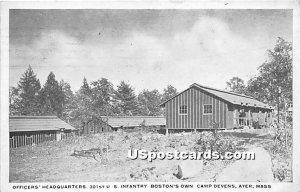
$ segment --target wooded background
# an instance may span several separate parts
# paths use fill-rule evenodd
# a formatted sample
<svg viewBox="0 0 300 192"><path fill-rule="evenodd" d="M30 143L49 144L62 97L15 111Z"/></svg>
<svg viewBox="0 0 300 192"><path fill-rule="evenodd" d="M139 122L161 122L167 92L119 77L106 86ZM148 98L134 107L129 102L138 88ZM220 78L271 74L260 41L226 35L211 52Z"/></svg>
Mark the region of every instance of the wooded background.
<svg viewBox="0 0 300 192"><path fill-rule="evenodd" d="M54 73L51 71L43 87L30 65L22 76L17 87L10 86L9 101L10 115L55 115L76 127L80 127L82 123L92 116L115 115L131 115L154 116L163 115L163 110L158 105L178 93L176 88L169 84L161 94L157 89L151 90L145 89L137 94L132 86L123 80L115 89L113 85L107 78L102 78L96 81L89 82L84 78L81 86L78 91L73 92L69 83L63 80L59 81L56 79ZM226 83L226 90L251 96L276 108L278 115L287 105L292 103L292 44L279 37L274 48L267 51L269 59L260 65L258 69L258 74L245 83L243 79L236 77L229 79Z"/></svg>

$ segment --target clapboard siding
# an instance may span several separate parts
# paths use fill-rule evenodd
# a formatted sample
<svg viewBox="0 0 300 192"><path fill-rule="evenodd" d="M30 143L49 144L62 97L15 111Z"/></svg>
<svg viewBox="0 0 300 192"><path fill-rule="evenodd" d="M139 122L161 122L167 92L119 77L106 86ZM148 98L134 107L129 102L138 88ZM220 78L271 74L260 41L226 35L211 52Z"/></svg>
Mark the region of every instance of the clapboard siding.
<svg viewBox="0 0 300 192"><path fill-rule="evenodd" d="M165 105L166 109L166 120L167 118L166 128L177 129L190 129L207 128L211 128L213 122L218 123L220 128L227 128L226 120L227 116L226 117L227 109L227 103L222 99L195 87L191 87L167 102ZM212 114L203 114L203 106L206 104L212 104ZM179 114L179 109L181 105L186 105L188 110L187 109L187 114Z"/></svg>

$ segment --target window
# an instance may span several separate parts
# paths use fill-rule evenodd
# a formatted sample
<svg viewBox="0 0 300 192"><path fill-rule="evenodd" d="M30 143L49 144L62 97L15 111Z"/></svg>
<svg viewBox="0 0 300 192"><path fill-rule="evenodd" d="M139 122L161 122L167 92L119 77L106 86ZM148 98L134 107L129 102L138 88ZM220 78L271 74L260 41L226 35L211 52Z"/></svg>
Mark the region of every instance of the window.
<svg viewBox="0 0 300 192"><path fill-rule="evenodd" d="M204 105L203 108L203 114L212 114L212 105Z"/></svg>
<svg viewBox="0 0 300 192"><path fill-rule="evenodd" d="M179 109L179 114L187 114L187 105L181 105Z"/></svg>

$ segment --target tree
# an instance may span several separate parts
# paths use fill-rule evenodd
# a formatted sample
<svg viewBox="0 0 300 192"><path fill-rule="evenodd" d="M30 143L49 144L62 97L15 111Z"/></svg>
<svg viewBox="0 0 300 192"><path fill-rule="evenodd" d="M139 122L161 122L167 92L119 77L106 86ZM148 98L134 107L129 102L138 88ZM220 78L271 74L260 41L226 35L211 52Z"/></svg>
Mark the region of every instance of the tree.
<svg viewBox="0 0 300 192"><path fill-rule="evenodd" d="M292 102L292 44L279 37L276 44L274 49L268 51L269 60L264 63L258 68L259 72L259 75L249 80L247 90L247 92L251 94L262 101L265 101L272 105L277 105L278 116L280 111L284 106L285 102ZM279 122L279 115L278 120Z"/></svg>
<svg viewBox="0 0 300 192"><path fill-rule="evenodd" d="M173 97L178 94L177 89L171 85L168 85L167 88L164 89L163 91L164 91L162 96L162 100L163 102Z"/></svg>
<svg viewBox="0 0 300 192"><path fill-rule="evenodd" d="M74 95L71 89L71 87L69 83L68 83L63 80L61 80L59 84L62 90L63 95L62 112L62 116L61 118L68 121L68 120L73 119L72 114L72 110L73 112L76 108L76 105L74 101Z"/></svg>
<svg viewBox="0 0 300 192"><path fill-rule="evenodd" d="M112 106L111 104L113 96L114 91L112 83L107 80L109 79L104 78L100 78L102 79L92 82L91 84L92 100L93 106L92 110L94 114L99 116L102 115L108 115L112 113Z"/></svg>
<svg viewBox="0 0 300 192"><path fill-rule="evenodd" d="M73 121L74 125L78 127L81 127L83 122L85 122L93 116L93 112L92 109L93 105L92 100L92 91L88 83L86 78L84 78L83 81L83 83L79 90L75 93L72 103L75 107L74 110L71 111L70 116Z"/></svg>
<svg viewBox="0 0 300 192"><path fill-rule="evenodd" d="M71 101L74 96L73 91L72 93L71 87L69 83L64 81L65 80L61 80L59 84L62 90L64 98L64 103L67 103Z"/></svg>
<svg viewBox="0 0 300 192"><path fill-rule="evenodd" d="M232 78L228 81L226 83L227 86L226 89L232 92L238 93L241 94L245 94L246 90L246 87L243 80L241 78L237 77L234 77Z"/></svg>
<svg viewBox="0 0 300 192"><path fill-rule="evenodd" d="M9 90L9 115L14 115L18 114L19 111L20 99L19 89L15 87L10 87Z"/></svg>
<svg viewBox="0 0 300 192"><path fill-rule="evenodd" d="M61 117L62 116L63 108L64 97L62 88L59 84L57 80L56 81L55 76L53 72L49 72L51 73L49 74L46 82L45 82L44 86L41 91L41 95L42 113L44 115L55 115L59 117Z"/></svg>
<svg viewBox="0 0 300 192"><path fill-rule="evenodd" d="M80 92L81 93L85 95L90 96L92 91L91 90L91 89L88 83L86 78L84 77L83 81L83 85L81 86L79 90Z"/></svg>
<svg viewBox="0 0 300 192"><path fill-rule="evenodd" d="M138 113L138 105L136 96L134 92L134 89L128 84L126 84L123 80L118 87L117 85L117 89L115 93L115 99L116 99L118 103L117 106L120 110L120 114L123 115L137 115Z"/></svg>
<svg viewBox="0 0 300 192"><path fill-rule="evenodd" d="M141 115L148 115L153 116L162 115L162 111L159 106L159 105L161 102L161 96L157 89L151 90L153 91L143 90L138 96L138 102L140 107L140 111Z"/></svg>
<svg viewBox="0 0 300 192"><path fill-rule="evenodd" d="M30 65L28 68L22 76L18 84L18 89L20 93L20 102L18 103L18 107L17 111L22 115L38 115L40 112L40 108L38 96L39 96L39 92L41 88L40 82L37 78Z"/></svg>
<svg viewBox="0 0 300 192"><path fill-rule="evenodd" d="M112 115L112 98L114 90L113 89L113 84L104 78L100 79L101 80L94 81L89 85L85 77L83 83L79 90L75 94L73 101L76 108L71 112L71 117L76 121L73 121L74 125L78 126L78 127L82 126L82 123L87 122L90 118L94 116L98 117L104 115Z"/></svg>

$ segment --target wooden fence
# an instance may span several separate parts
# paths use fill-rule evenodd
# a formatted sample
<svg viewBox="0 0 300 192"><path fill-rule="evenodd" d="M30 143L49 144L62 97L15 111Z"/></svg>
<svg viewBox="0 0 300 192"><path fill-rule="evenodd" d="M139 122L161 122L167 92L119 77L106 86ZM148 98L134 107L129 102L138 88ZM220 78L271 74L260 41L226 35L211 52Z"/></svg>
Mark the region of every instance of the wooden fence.
<svg viewBox="0 0 300 192"><path fill-rule="evenodd" d="M57 136L55 132L51 133L39 133L33 134L29 136L25 134L21 135L15 135L10 138L9 139L9 144L10 148L16 148L28 145L35 145L43 142L56 140L57 138ZM66 139L72 136L73 136L74 133L68 132L67 133L63 133L61 139Z"/></svg>
<svg viewBox="0 0 300 192"><path fill-rule="evenodd" d="M63 140L71 137L75 135L75 133L73 132L64 132L66 133L62 133L61 139Z"/></svg>

